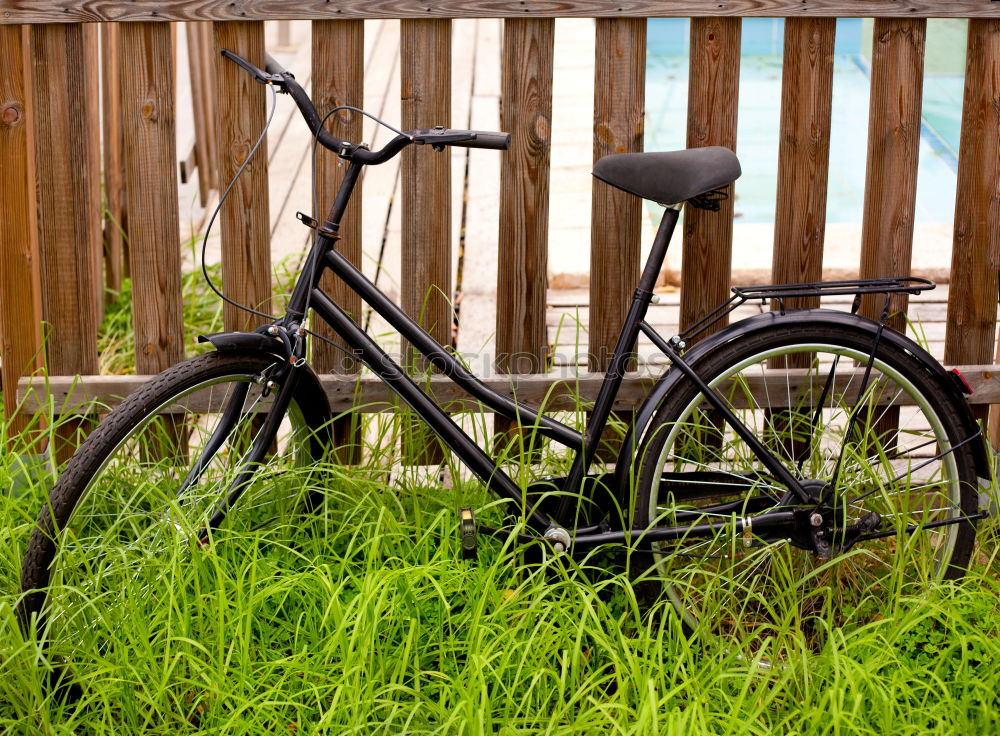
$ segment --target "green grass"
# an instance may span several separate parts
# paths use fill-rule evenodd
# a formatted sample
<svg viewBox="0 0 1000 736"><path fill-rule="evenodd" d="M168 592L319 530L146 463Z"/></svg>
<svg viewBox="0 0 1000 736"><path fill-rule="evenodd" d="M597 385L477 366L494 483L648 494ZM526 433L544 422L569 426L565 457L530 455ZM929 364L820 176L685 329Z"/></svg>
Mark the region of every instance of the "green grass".
<svg viewBox="0 0 1000 736"><path fill-rule="evenodd" d="M78 642L93 661L82 677L83 697L70 705L48 686L52 666L36 635L23 636L14 617L21 561L34 521L55 475L50 465L32 460L38 449L16 444L0 458L0 525L0 733L23 734L433 734L772 734L1000 733L1000 554L996 520L983 523L971 570L963 580L878 602L862 619L827 618L820 648L796 628L792 614L746 659L739 644L688 638L669 602L639 595L624 572L605 569L606 550L577 563L561 558L526 566L524 549L511 540L484 540L476 563L460 560L454 508L485 500L474 483L446 489L406 472L387 485L388 469L398 464L399 419L384 414L366 416L369 437L364 468L321 467L301 479L303 489L321 488L326 500L313 514L295 511L261 524L228 522L206 548L179 548L164 557L160 566L123 593L136 604L104 608L115 639ZM105 372L132 371L128 293L107 315L101 345ZM184 282L187 336L220 329L220 310L194 277ZM563 473L566 459L544 445L533 466L523 465L512 474L522 484L544 473ZM475 421L475 434L487 435L491 421ZM739 617L741 601L734 601L726 616Z"/></svg>
<svg viewBox="0 0 1000 736"><path fill-rule="evenodd" d="M49 665L36 637L23 638L13 617L21 556L51 475L43 468L29 481L14 450L0 461L0 484L19 488L0 498L0 731L11 733L303 734L308 733L572 734L811 733L995 733L1000 727L1000 603L995 525L987 526L970 574L962 581L885 602L872 624L834 628L816 653L790 625L762 647L758 657L781 659L770 669L740 658L733 649L685 638L673 609L663 601L641 604L626 576L600 570L596 557L578 564L561 559L526 567L513 541L486 541L477 564L459 560L454 506L478 492L463 485L452 491L410 479L386 487L378 465L347 472L335 467L309 477L327 493L322 508L255 527L224 529L208 548L181 549L164 561L156 576L135 583L153 607L119 610L114 646L93 653L97 664L84 675L84 698L65 705L46 686Z"/></svg>

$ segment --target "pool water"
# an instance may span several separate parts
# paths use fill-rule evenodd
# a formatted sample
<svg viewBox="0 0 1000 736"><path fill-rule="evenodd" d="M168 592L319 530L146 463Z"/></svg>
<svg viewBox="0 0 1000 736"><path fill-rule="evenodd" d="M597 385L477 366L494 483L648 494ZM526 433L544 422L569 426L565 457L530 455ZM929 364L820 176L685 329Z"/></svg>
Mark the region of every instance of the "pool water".
<svg viewBox="0 0 1000 736"><path fill-rule="evenodd" d="M783 40L782 19L744 19L741 34L741 62L737 136L737 151L744 172L735 189L738 223L772 223L775 215ZM954 216L957 161L964 79L964 21L930 21L928 25L917 188L916 221L920 223L950 223ZM870 81L871 20L841 19L837 21L834 69L827 214L828 223L857 223L861 221L865 182ZM648 22L645 151L684 149L686 145L689 25L688 19L652 19Z"/></svg>

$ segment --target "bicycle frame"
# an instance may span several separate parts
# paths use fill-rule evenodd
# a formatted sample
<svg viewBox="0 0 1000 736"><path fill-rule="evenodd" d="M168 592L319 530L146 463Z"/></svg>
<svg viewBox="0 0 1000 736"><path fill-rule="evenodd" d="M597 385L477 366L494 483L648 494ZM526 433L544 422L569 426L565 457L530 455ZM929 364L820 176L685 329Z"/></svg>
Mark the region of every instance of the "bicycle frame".
<svg viewBox="0 0 1000 736"><path fill-rule="evenodd" d="M644 319L656 279L679 216L679 206L666 209L584 433L579 432L489 388L397 306L335 248L339 224L364 164L351 162L325 222L316 228L317 236L289 300L284 327L299 327L310 308L342 337L357 358L392 389L478 477L492 492L525 508L524 494L516 483L449 417L379 345L318 286L326 270L332 271L435 367L491 410L532 429L575 451L574 460L560 490L565 493L553 518L536 509L528 509L528 524L541 532L566 525L573 502L573 491L582 493L585 478L605 429L640 330L650 336L671 361L702 390L727 422L749 444L764 465L801 503L810 499L801 485ZM648 541L674 539L693 534L709 534L732 525L732 521L634 531L611 532L607 526L576 528L572 537L573 546L583 547L642 538ZM793 524L791 512L774 512L771 522L777 526ZM763 526L760 516L754 520L754 528L760 530ZM742 520L736 519L737 531L742 531Z"/></svg>

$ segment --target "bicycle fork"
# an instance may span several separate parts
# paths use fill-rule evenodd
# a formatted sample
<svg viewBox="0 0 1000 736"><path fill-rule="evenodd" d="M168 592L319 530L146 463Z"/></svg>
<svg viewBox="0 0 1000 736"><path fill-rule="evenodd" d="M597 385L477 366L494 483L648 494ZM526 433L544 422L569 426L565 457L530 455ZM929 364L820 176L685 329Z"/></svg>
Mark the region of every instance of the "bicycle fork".
<svg viewBox="0 0 1000 736"><path fill-rule="evenodd" d="M299 371L294 363L283 364L275 376L267 380L268 385L274 380L278 387L276 396L266 415L259 432L255 436L244 463L224 494L220 503L198 536L198 543L203 544L207 541L209 534L218 527L249 485L255 473L261 465L276 438L281 424L288 410L299 379ZM230 405L226 407L225 415L238 414L239 408L235 403L242 404L245 400L245 392L239 392L230 399ZM203 467L209 463L212 457L203 458L199 465ZM216 442L216 451L223 443L224 437L221 441ZM264 390L269 389L266 384Z"/></svg>

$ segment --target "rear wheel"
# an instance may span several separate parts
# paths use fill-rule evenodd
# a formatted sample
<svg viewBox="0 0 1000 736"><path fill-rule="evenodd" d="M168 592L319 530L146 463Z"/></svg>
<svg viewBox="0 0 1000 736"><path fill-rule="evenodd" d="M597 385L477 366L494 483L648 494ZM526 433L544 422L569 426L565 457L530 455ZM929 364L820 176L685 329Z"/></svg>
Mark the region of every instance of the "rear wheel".
<svg viewBox="0 0 1000 736"><path fill-rule="evenodd" d="M789 539L753 534L753 518L792 499L692 383L686 382L660 407L643 444L634 519L636 528L715 522L725 527L708 535L655 544L653 574L691 630L719 635L750 648L794 623L818 646L824 627L864 623L879 615L887 599L921 590L935 581L961 575L970 557L975 531L970 521L919 528L975 513L975 456L959 411L932 373L914 356L882 340L866 390L857 398L872 343L870 331L834 325L818 330L815 325L783 325L731 344L702 358L693 368L722 396L730 409L794 476L822 496L835 483L837 503L823 513L826 528L834 521L840 531L864 521L879 520L866 539L844 550L837 533L829 534L835 556L828 561L813 552L808 538ZM736 533L736 520L749 520L750 532Z"/></svg>
<svg viewBox="0 0 1000 736"><path fill-rule="evenodd" d="M35 624L54 659L68 661L74 670L105 656L124 661L131 655L122 633L160 618L169 607L171 577L197 553L209 534L210 520L225 517L227 533L252 530L287 515L309 493L311 465L321 457L329 416L328 404L313 376L298 382L291 406L266 457L233 507L226 509L226 500L276 394L277 360L258 354L211 352L172 367L129 396L96 428L70 460L53 489L29 542L20 579L25 592L18 609L25 626Z"/></svg>

